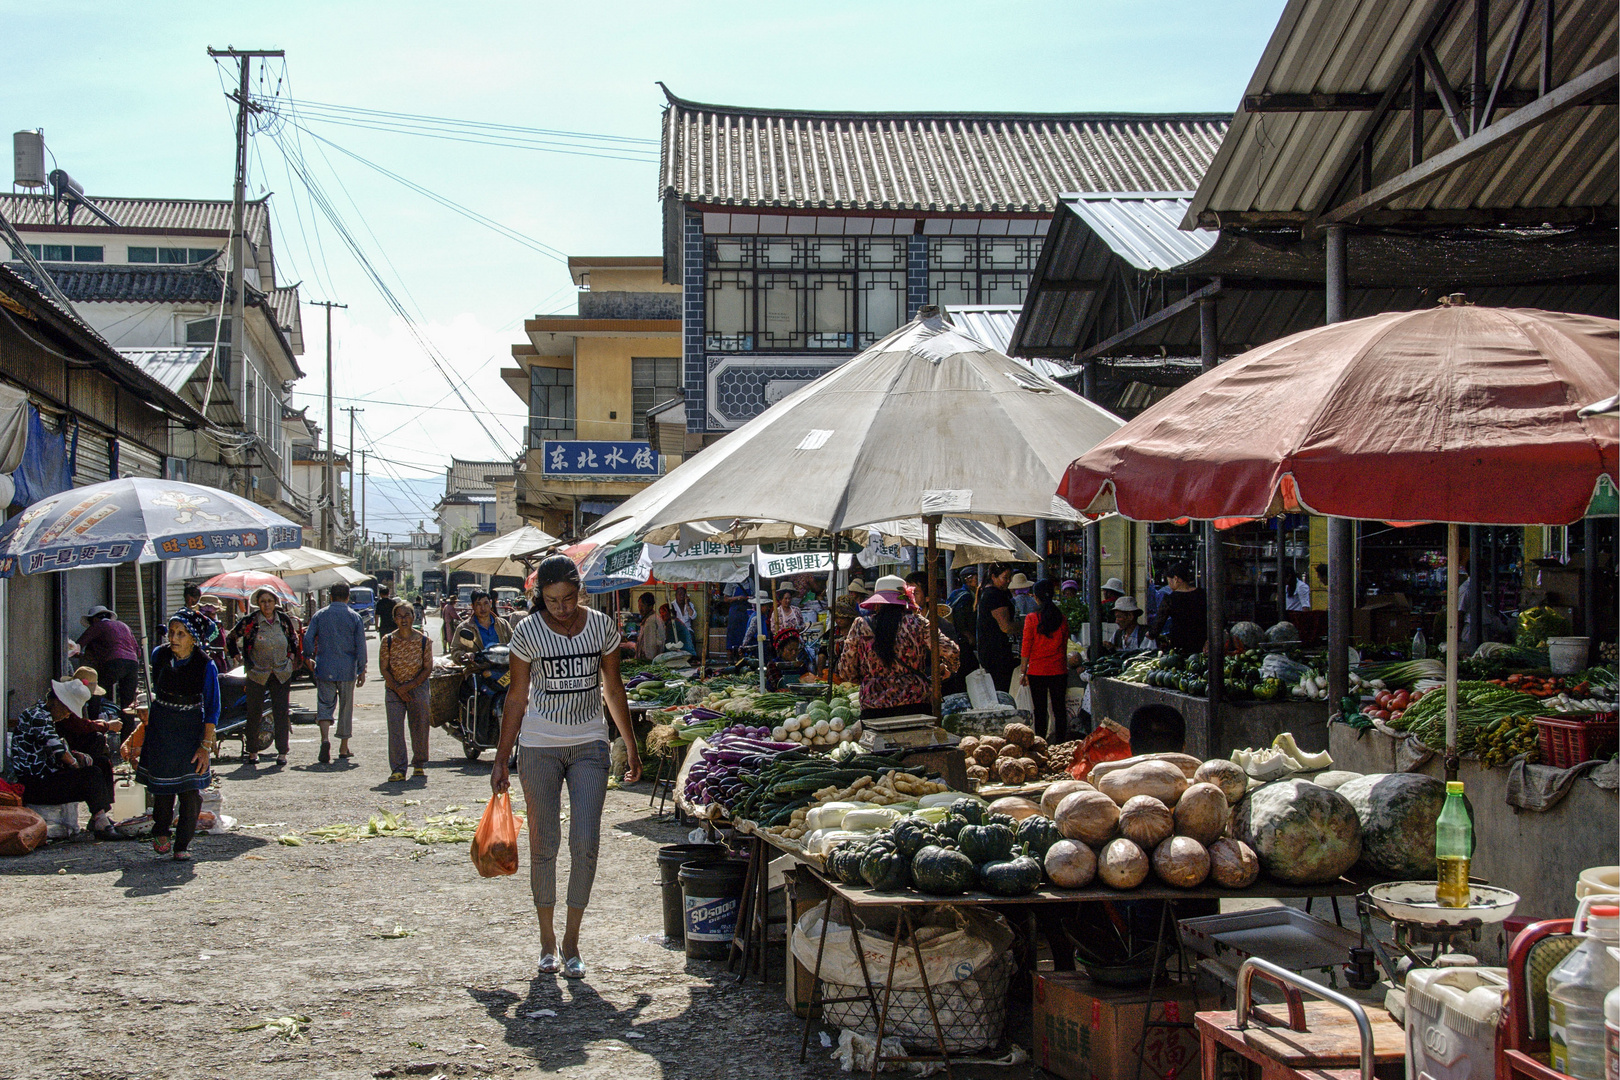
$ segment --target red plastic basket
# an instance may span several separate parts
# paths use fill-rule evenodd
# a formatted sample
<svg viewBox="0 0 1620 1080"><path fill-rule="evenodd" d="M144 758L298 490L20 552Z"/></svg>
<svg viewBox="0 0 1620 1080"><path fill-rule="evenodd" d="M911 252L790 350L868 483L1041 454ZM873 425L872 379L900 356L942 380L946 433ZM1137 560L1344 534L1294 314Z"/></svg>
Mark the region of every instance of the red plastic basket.
<svg viewBox="0 0 1620 1080"><path fill-rule="evenodd" d="M1568 768L1585 761L1609 757L1620 745L1620 714L1612 712L1582 715L1535 716L1543 764L1559 768Z"/></svg>

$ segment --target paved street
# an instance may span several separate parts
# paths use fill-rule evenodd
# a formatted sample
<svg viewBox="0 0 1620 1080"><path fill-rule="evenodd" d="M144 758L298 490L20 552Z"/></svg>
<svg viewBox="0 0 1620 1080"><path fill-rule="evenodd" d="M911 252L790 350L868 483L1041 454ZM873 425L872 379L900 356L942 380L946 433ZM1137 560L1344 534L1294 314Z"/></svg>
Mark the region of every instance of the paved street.
<svg viewBox="0 0 1620 1080"><path fill-rule="evenodd" d="M316 729L297 726L287 769L223 762L224 811L244 823L232 835L198 837L191 865L155 858L148 845L130 842L66 844L0 863L0 960L10 983L0 1078L43 1078L509 1076L541 1071L571 1077L821 1077L837 1072L822 1050L804 1068L797 1065L798 1038L777 980L739 990L720 964L692 961L663 944L653 850L684 830L651 822L646 787L608 793L600 869L581 944L591 972L582 983L535 975L538 948L525 865L517 876L488 880L475 875L464 844L423 846L402 838L291 847L275 837L340 822L362 823L380 808L407 813L414 821L456 805L475 818L487 793L488 761L468 766L459 746L437 731L427 781L388 786L382 684L372 680L358 694L354 764L316 765ZM268 1030L232 1030L292 1013L310 1017L308 1034L292 1042Z"/></svg>

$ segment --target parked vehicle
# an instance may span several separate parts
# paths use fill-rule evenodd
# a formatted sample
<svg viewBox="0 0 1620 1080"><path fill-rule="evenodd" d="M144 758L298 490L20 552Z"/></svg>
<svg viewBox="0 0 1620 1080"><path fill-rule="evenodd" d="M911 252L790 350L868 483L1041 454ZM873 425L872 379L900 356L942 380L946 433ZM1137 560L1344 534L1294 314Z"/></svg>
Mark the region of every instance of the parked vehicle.
<svg viewBox="0 0 1620 1080"><path fill-rule="evenodd" d="M350 589L349 605L363 617L366 629L374 629L376 624L376 608L375 591L372 587L356 586Z"/></svg>
<svg viewBox="0 0 1620 1080"><path fill-rule="evenodd" d="M481 650L474 655L463 681L457 717L458 734L468 761L476 761L484 750L493 749L498 745L502 713L510 681L508 646L501 645Z"/></svg>

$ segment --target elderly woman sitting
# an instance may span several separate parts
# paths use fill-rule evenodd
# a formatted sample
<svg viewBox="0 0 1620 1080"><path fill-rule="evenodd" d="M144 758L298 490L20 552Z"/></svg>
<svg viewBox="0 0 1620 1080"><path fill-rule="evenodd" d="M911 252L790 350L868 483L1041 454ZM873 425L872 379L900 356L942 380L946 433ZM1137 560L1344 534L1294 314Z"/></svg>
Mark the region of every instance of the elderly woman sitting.
<svg viewBox="0 0 1620 1080"><path fill-rule="evenodd" d="M92 812L91 830L103 838L113 838L110 810L114 799L109 770L99 769L90 754L72 750L57 725L75 718L81 720L92 695L90 689L77 678L51 681L51 694L20 714L10 750L14 776L24 788L24 802L29 805L61 805L84 802Z"/></svg>

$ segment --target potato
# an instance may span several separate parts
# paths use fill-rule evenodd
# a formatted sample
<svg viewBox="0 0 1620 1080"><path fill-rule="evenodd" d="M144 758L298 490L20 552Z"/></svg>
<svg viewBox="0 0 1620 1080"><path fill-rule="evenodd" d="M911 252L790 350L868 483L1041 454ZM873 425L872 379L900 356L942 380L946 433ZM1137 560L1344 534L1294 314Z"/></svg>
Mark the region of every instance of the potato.
<svg viewBox="0 0 1620 1080"><path fill-rule="evenodd" d="M972 755L972 760L981 766L988 766L997 760L997 749L982 741L975 748Z"/></svg>
<svg viewBox="0 0 1620 1080"><path fill-rule="evenodd" d="M1029 755L1039 760L1050 746L1044 738L1037 736L1027 748Z"/></svg>
<svg viewBox="0 0 1620 1080"><path fill-rule="evenodd" d="M1109 842L1098 857L1098 876L1109 886L1118 889L1129 889L1140 885L1146 878L1150 868L1149 858L1138 845L1128 839L1122 837Z"/></svg>
<svg viewBox="0 0 1620 1080"><path fill-rule="evenodd" d="M1022 821L1027 818L1041 814L1040 805L1028 799L1016 796L1007 796L998 799L991 803L988 809L990 813L998 813L1007 815L1018 821Z"/></svg>
<svg viewBox="0 0 1620 1080"><path fill-rule="evenodd" d="M961 737L958 747L964 754L970 757L979 744L979 738L972 735Z"/></svg>
<svg viewBox="0 0 1620 1080"><path fill-rule="evenodd" d="M1238 802L1246 792L1248 779L1245 773L1238 765L1227 759L1213 759L1200 765L1192 777L1194 783L1211 783L1221 789L1229 805Z"/></svg>
<svg viewBox="0 0 1620 1080"><path fill-rule="evenodd" d="M1105 843L1113 836L1119 817L1119 807L1107 796L1095 790L1075 791L1064 797L1058 805L1054 817L1060 831L1065 838L1080 841L1096 847Z"/></svg>
<svg viewBox="0 0 1620 1080"><path fill-rule="evenodd" d="M1198 759L1189 755L1178 753L1160 753L1141 755L1119 760L1102 762L1093 767L1088 777L1093 783L1112 772L1131 767L1149 761L1166 762L1177 766L1189 780L1203 763Z"/></svg>
<svg viewBox="0 0 1620 1080"><path fill-rule="evenodd" d="M998 758L1005 758L1016 759L1023 756L1023 749L1016 744L1008 742L998 749L997 754Z"/></svg>
<svg viewBox="0 0 1620 1080"><path fill-rule="evenodd" d="M1169 762L1148 760L1124 769L1112 771L1093 781L1099 791L1109 796L1120 806L1136 795L1150 795L1169 807L1174 806L1189 785L1189 781L1178 766Z"/></svg>
<svg viewBox="0 0 1620 1080"><path fill-rule="evenodd" d="M985 766L977 764L968 765L965 771L969 779L982 783L987 783L989 779L989 774L988 770Z"/></svg>
<svg viewBox="0 0 1620 1080"><path fill-rule="evenodd" d="M1137 795L1128 800L1120 810L1119 829L1121 835L1134 842L1145 851L1151 851L1173 834L1174 820L1171 809L1159 800L1147 795Z"/></svg>
<svg viewBox="0 0 1620 1080"><path fill-rule="evenodd" d="M1220 838L1209 845L1210 875L1217 885L1227 888L1244 888L1253 884L1258 877L1260 868L1258 858L1255 853L1247 844L1233 838Z"/></svg>
<svg viewBox="0 0 1620 1080"><path fill-rule="evenodd" d="M979 742L981 746L990 746L993 750L998 751L1006 744L1007 740L999 736L989 735L991 736L981 736Z"/></svg>
<svg viewBox="0 0 1620 1080"><path fill-rule="evenodd" d="M1044 859L1044 868L1049 879L1059 888L1082 888L1090 884L1097 872L1097 856L1086 844L1071 840L1060 840L1049 848Z"/></svg>
<svg viewBox="0 0 1620 1080"><path fill-rule="evenodd" d="M1192 888L1202 883L1209 874L1211 867L1211 858L1204 846L1188 836L1175 836L1160 844L1153 852L1152 863L1154 871L1161 880L1175 887Z"/></svg>
<svg viewBox="0 0 1620 1080"><path fill-rule="evenodd" d="M1191 837L1206 847L1225 832L1229 815L1227 800L1221 788L1212 783L1200 782L1192 785L1183 793L1174 810L1175 834Z"/></svg>
<svg viewBox="0 0 1620 1080"><path fill-rule="evenodd" d="M1036 737L1034 730L1030 726L1020 723L1008 724L1004 733L1006 740L1022 749L1027 749L1032 745Z"/></svg>
<svg viewBox="0 0 1620 1080"><path fill-rule="evenodd" d="M1055 816L1057 807L1064 797L1076 791L1095 791L1094 786L1086 782L1071 779L1056 781L1047 787L1040 800L1042 811L1047 817Z"/></svg>
<svg viewBox="0 0 1620 1080"><path fill-rule="evenodd" d="M994 768L996 777L1004 784L1013 785L1021 785L1024 781L1024 771L1022 766L1016 758L1006 757L1000 757L995 761Z"/></svg>

